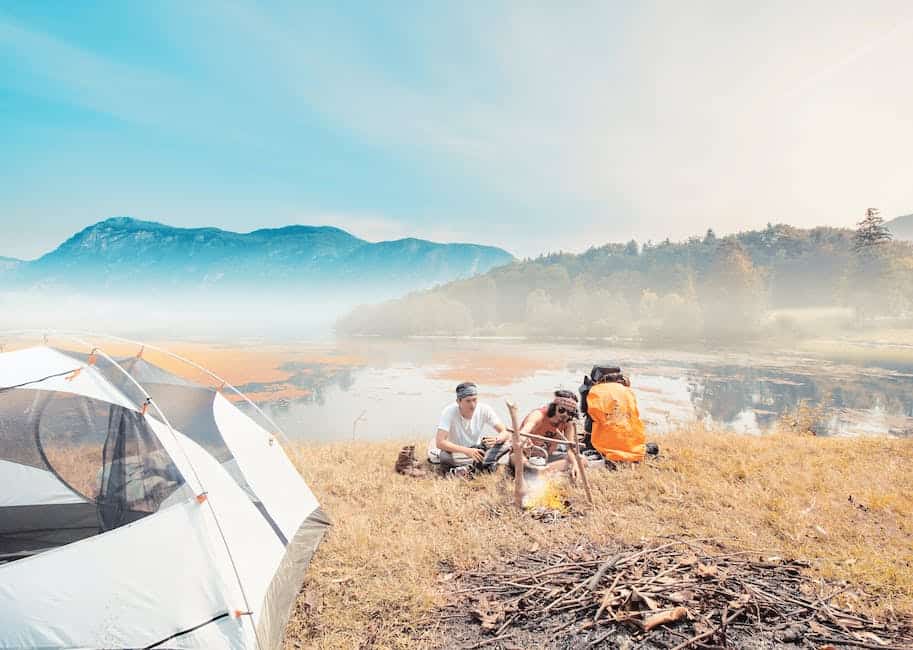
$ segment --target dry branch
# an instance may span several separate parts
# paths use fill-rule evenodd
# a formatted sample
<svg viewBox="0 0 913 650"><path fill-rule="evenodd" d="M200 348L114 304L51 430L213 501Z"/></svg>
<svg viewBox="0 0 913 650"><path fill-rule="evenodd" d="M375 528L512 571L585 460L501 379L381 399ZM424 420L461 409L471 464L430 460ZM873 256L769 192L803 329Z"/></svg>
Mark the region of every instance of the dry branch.
<svg viewBox="0 0 913 650"><path fill-rule="evenodd" d="M514 489L514 498L515 504L518 508L522 508L523 502L523 498L526 492L525 480L523 471L525 462L522 448L520 444L519 435L520 428L518 410L516 403L507 400L507 406L511 420L512 426L511 437L512 435L512 458L515 476Z"/></svg>
<svg viewBox="0 0 913 650"><path fill-rule="evenodd" d="M573 444L560 432L558 432L560 439L567 443L569 452L575 462L581 477L588 503L592 505L593 501L588 480L586 474L585 464L580 457L578 446L576 442ZM574 432L572 438L576 439L576 426L572 425Z"/></svg>
<svg viewBox="0 0 913 650"><path fill-rule="evenodd" d="M772 562L756 555L707 551L694 540L671 540L658 545L634 545L612 553L584 542L569 550L525 554L510 560L510 580L486 568L461 574L461 582L474 591L470 597L460 588L456 607L466 608L458 599L472 598L487 611L497 610L511 613L497 627L496 635L527 632L571 635L584 644L597 645L609 637L602 626L628 625L628 633L638 638L662 636L668 645L681 649L710 644L739 645L732 640L767 633L772 643L779 643L778 633L815 643L888 648L913 647L913 620L878 621L837 607L833 599L848 589L813 581L801 573L806 563L781 560ZM821 597L808 597L805 593L818 593Z"/></svg>

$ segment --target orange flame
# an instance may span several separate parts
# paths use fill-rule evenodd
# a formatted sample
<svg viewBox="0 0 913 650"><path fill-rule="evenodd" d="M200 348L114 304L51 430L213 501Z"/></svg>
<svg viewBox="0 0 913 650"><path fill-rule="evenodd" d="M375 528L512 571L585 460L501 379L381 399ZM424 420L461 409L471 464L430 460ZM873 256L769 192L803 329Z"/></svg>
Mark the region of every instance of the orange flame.
<svg viewBox="0 0 913 650"><path fill-rule="evenodd" d="M545 508L560 512L567 512L568 508L566 495L562 481L552 479L546 479L532 483L529 487L529 491L523 503L525 509Z"/></svg>

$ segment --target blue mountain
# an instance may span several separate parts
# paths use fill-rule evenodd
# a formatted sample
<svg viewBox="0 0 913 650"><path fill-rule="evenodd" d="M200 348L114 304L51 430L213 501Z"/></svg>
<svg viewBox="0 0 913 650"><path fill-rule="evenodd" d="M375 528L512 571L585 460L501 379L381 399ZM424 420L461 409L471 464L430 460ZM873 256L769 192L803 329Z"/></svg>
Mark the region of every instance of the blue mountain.
<svg viewBox="0 0 913 650"><path fill-rule="evenodd" d="M19 286L61 289L76 287L149 292L187 291L232 292L242 288L263 293L301 289L333 295L348 294L390 296L477 274L513 261L513 255L499 248L469 244L443 244L411 238L377 243L368 242L336 227L299 225L241 233L212 228L178 228L159 223L118 216L93 224L70 237L54 250L32 262L0 259L0 273Z"/></svg>

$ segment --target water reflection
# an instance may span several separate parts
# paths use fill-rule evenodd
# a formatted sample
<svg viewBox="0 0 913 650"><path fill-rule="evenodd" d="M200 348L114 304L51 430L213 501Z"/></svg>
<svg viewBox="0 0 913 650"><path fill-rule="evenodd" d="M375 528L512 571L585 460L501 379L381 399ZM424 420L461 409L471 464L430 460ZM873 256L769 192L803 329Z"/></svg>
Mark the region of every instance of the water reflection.
<svg viewBox="0 0 913 650"><path fill-rule="evenodd" d="M250 382L241 389L259 395L262 407L292 436L309 439L415 437L432 435L440 410L453 399L453 388L460 380L478 381L483 397L506 419L505 398L512 397L525 411L544 404L556 388L576 389L594 361L613 360L630 373L644 419L652 432L660 433L695 422L745 433L760 433L773 429L801 413L818 435L913 434L913 376L908 369L886 369L845 365L784 355L650 351L576 345L531 343L519 341L435 340L386 341L369 339L343 342L321 360L289 362L280 367L288 376L280 382ZM291 397L270 398L278 385L295 387Z"/></svg>

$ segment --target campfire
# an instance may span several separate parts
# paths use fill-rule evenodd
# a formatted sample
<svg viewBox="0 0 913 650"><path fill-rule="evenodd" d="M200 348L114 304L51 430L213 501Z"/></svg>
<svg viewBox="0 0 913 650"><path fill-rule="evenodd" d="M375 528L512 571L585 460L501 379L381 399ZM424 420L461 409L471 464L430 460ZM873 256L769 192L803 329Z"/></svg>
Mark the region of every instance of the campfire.
<svg viewBox="0 0 913 650"><path fill-rule="evenodd" d="M520 438L520 426L517 405L508 399L507 404L512 424L511 435L512 445L511 460L514 470L514 501L517 508L544 512L552 514L567 512L569 503L565 496L563 486L553 477L544 478L540 476L530 481L526 481L524 468L526 464ZM584 466L580 458L577 441L568 439L559 435L558 440L563 441L567 446L583 485L588 502L592 505L592 498ZM550 441L531 434L521 434L527 438Z"/></svg>
<svg viewBox="0 0 913 650"><path fill-rule="evenodd" d="M570 506L570 502L568 498L566 482L557 477L539 477L526 483L527 488L522 505L525 510L544 509L559 513L568 513Z"/></svg>

